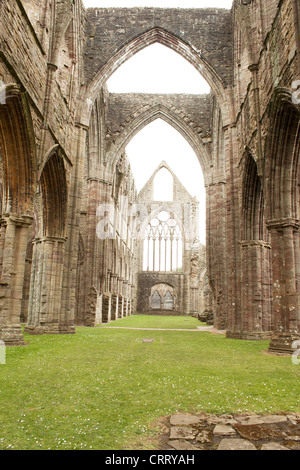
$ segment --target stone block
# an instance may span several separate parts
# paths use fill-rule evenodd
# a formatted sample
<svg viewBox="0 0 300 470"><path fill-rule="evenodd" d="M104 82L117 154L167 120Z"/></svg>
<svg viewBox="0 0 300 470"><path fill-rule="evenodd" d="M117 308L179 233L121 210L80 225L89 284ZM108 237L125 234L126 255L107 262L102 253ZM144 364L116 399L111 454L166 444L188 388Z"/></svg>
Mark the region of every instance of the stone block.
<svg viewBox="0 0 300 470"><path fill-rule="evenodd" d="M257 450L255 446L250 442L246 440L242 439L232 439L224 438L220 443L217 450L224 450L222 451L235 450L242 451Z"/></svg>
<svg viewBox="0 0 300 470"><path fill-rule="evenodd" d="M170 424L174 426L195 426L199 425L201 421L200 417L196 415L182 414L175 414L177 415L172 415L170 419Z"/></svg>
<svg viewBox="0 0 300 470"><path fill-rule="evenodd" d="M170 435L170 439L179 439L192 440L196 437L197 431L192 428L193 427L185 426L174 426L171 428Z"/></svg>

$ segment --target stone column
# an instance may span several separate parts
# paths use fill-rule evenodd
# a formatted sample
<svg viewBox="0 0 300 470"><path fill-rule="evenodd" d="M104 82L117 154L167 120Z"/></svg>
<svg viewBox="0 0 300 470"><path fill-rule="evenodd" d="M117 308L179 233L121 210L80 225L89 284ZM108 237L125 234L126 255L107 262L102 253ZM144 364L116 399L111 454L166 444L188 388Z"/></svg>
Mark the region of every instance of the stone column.
<svg viewBox="0 0 300 470"><path fill-rule="evenodd" d="M191 296L190 305L190 314L194 315L198 315L199 311L199 304L198 299L199 289L197 288L191 287L190 290L190 298Z"/></svg>
<svg viewBox="0 0 300 470"><path fill-rule="evenodd" d="M91 316L97 312L90 312L88 300L88 286L96 286L99 295L108 294L106 282L108 270L111 269L110 262L111 255L110 251L111 247L109 242L113 236L106 231L107 222L112 219L113 205L111 202L111 187L110 183L105 181L94 178L88 179L88 192L87 215L86 221L87 225L86 255L85 272L85 276L87 289L85 297L85 312L84 316ZM102 305L106 309L107 304L106 301Z"/></svg>
<svg viewBox="0 0 300 470"><path fill-rule="evenodd" d="M125 316L128 317L129 315L129 303L130 301L127 297L126 301L125 312Z"/></svg>
<svg viewBox="0 0 300 470"><path fill-rule="evenodd" d="M16 345L23 344L23 336L20 323L25 266L29 229L32 224L32 217L28 216L17 216L11 214L4 217L1 221L1 252L2 266L0 282L0 339L8 345Z"/></svg>
<svg viewBox="0 0 300 470"><path fill-rule="evenodd" d="M80 215L82 191L82 183L84 176L84 162L86 140L86 136L88 128L76 122L75 128L72 151L75 156L71 179L72 182L69 189L68 206L68 225L67 240L65 250L65 260L64 281L62 299L62 308L68 316L71 322L75 323L75 311L76 307L80 308L80 313L79 318L83 320L84 308L84 298L83 294L86 280L84 274L84 265L79 268L78 261L78 256ZM78 287L77 283L80 283L80 301L76 296L76 289L78 293Z"/></svg>
<svg viewBox="0 0 300 470"><path fill-rule="evenodd" d="M226 207L226 185L224 180L222 181L218 173L211 176L212 182L206 187L207 201L207 253L206 257L207 261L207 273L214 300L214 304L213 321L216 328L225 330L228 325L228 310L226 300L226 294L229 284L228 278L230 278L231 270L227 269L226 259L233 250L226 247L226 232L227 222L226 218L228 217Z"/></svg>
<svg viewBox="0 0 300 470"><path fill-rule="evenodd" d="M75 333L75 329L66 316L62 308L63 269L64 265L65 238L45 237L46 238L34 240L31 283L29 305L28 323L26 327L26 332L33 334L70 334Z"/></svg>
<svg viewBox="0 0 300 470"><path fill-rule="evenodd" d="M112 321L117 319L118 313L118 296L116 293L112 293L111 298L111 319Z"/></svg>
<svg viewBox="0 0 300 470"><path fill-rule="evenodd" d="M241 322L234 331L227 331L227 337L249 340L262 340L271 338L271 289L270 262L271 245L259 240L249 240L240 242L241 248Z"/></svg>
<svg viewBox="0 0 300 470"><path fill-rule="evenodd" d="M123 317L127 317L128 315L128 280L125 279L123 282L123 290L124 302L123 313Z"/></svg>
<svg viewBox="0 0 300 470"><path fill-rule="evenodd" d="M111 317L111 296L107 294L103 294L102 297L102 323L107 323L110 321Z"/></svg>
<svg viewBox="0 0 300 470"><path fill-rule="evenodd" d="M129 301L128 312L128 316L129 316L133 315L134 309L135 308L136 310L136 301L134 303L134 299L136 300L136 290L135 285L130 283L129 286Z"/></svg>
<svg viewBox="0 0 300 470"><path fill-rule="evenodd" d="M292 343L300 338L300 306L299 302L300 296L299 271L299 221L294 219L280 219L270 221L266 224L271 233L272 253L273 293L273 327L274 333L270 345L270 350L280 352L293 352Z"/></svg>
<svg viewBox="0 0 300 470"><path fill-rule="evenodd" d="M123 293L122 295L123 289L123 278L119 277L117 278L118 288L118 305L117 314L117 318L122 318L123 316Z"/></svg>
<svg viewBox="0 0 300 470"><path fill-rule="evenodd" d="M215 298L217 302L217 311L224 311L225 322L221 325L220 329L226 329L229 331L236 331L241 326L241 320L240 277L241 255L239 246L240 236L240 185L239 176L237 170L239 159L239 154L237 132L236 124L232 124L224 129L225 137L226 178L226 211L223 212L224 220L220 226L225 229L225 250L224 254L225 258L223 266L225 268L224 275L224 280L221 285L219 291L215 293ZM213 291L217 287L211 285Z"/></svg>

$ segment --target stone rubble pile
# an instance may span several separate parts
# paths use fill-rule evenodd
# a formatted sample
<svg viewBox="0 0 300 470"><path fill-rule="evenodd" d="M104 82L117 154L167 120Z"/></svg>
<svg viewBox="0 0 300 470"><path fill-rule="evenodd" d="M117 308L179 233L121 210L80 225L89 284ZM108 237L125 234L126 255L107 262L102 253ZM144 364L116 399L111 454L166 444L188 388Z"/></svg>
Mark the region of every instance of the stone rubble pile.
<svg viewBox="0 0 300 470"><path fill-rule="evenodd" d="M217 416L202 413L197 415L187 414L176 414L171 416L168 425L168 432L164 440L164 450L177 450L181 451L188 450L194 451L199 450L300 450L300 414L294 413L283 415L237 415L229 414Z"/></svg>

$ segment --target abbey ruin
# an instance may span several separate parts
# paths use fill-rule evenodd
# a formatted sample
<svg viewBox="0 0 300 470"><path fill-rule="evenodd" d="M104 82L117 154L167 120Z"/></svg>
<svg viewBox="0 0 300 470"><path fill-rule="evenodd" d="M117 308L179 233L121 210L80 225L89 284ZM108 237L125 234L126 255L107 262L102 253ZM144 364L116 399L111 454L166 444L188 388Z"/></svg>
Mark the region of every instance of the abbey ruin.
<svg viewBox="0 0 300 470"><path fill-rule="evenodd" d="M300 339L300 118L300 6L298 0L234 0L232 9L85 8L80 0L0 0L0 174L1 196L0 245L0 339L8 345L23 345L22 323L29 334L73 334L77 325L94 326L136 313L170 312L194 316L208 309L215 327L226 331L227 337L252 340L269 339L271 352L292 352L294 341ZM125 147L137 133L157 119L162 119L176 129L193 148L203 171L206 194L206 247L197 240L197 203L164 161L141 192L137 192ZM136 53L155 43L166 46L188 60L210 85L211 93L206 95L113 94L108 91L106 82L118 68ZM169 201L156 201L152 189L153 178L159 170L168 170L173 180L173 198Z"/></svg>

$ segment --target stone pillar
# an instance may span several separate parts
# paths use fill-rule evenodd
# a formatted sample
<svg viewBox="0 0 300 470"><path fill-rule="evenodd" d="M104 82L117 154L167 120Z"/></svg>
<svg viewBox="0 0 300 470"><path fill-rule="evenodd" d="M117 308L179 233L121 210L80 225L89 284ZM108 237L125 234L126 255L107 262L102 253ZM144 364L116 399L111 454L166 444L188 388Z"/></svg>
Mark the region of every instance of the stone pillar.
<svg viewBox="0 0 300 470"><path fill-rule="evenodd" d="M269 351L293 353L292 342L300 339L300 305L299 260L299 221L294 219L281 219L269 221L267 225L271 233L272 255L273 289L273 327L274 333L270 345Z"/></svg>
<svg viewBox="0 0 300 470"><path fill-rule="evenodd" d="M111 296L107 294L103 294L102 297L102 323L107 323L110 321L111 317Z"/></svg>
<svg viewBox="0 0 300 470"><path fill-rule="evenodd" d="M131 316L133 313L133 303L132 299L128 299L128 311L127 316Z"/></svg>
<svg viewBox="0 0 300 470"><path fill-rule="evenodd" d="M122 318L123 316L123 303L124 299L122 295L123 294L119 294L118 299L118 306L117 313L118 311L117 318Z"/></svg>
<svg viewBox="0 0 300 470"><path fill-rule="evenodd" d="M118 315L118 295L115 293L114 292L111 296L111 319L112 321L117 319Z"/></svg>
<svg viewBox="0 0 300 470"><path fill-rule="evenodd" d="M23 336L20 323L25 266L28 239L29 229L32 224L32 217L28 216L17 216L11 214L4 217L1 221L1 242L0 244L2 265L0 283L0 339L8 345L16 345L23 344Z"/></svg>
<svg viewBox="0 0 300 470"><path fill-rule="evenodd" d="M26 327L26 332L33 334L70 334L75 333L74 325L70 323L62 308L62 287L65 244L66 240L63 238L50 237L34 240L31 283L29 305L28 323Z"/></svg>
<svg viewBox="0 0 300 470"><path fill-rule="evenodd" d="M199 311L199 304L198 299L199 289L192 287L190 289L190 314L195 316L198 315Z"/></svg>
<svg viewBox="0 0 300 470"><path fill-rule="evenodd" d="M112 292L117 293L118 293L118 276L117 274L113 274L111 275L112 279Z"/></svg>
<svg viewBox="0 0 300 470"><path fill-rule="evenodd" d="M84 264L79 267L78 262L79 231L80 219L80 213L82 197L82 183L84 176L84 159L86 143L86 136L88 128L76 122L73 142L72 153L75 157L73 164L72 174L71 179L72 183L68 191L68 237L65 249L65 265L67 268L64 272L64 282L62 298L62 308L68 315L70 322L75 323L75 310L80 311L79 318L81 325L84 321L84 295L86 279L84 275ZM76 298L76 291L80 293L80 299ZM81 287L79 292L78 285Z"/></svg>
<svg viewBox="0 0 300 470"><path fill-rule="evenodd" d="M129 292L129 288L128 284L129 282L128 280L124 280L123 283L123 289L124 301L123 316L126 317L128 316L128 302Z"/></svg>
<svg viewBox="0 0 300 470"><path fill-rule="evenodd" d="M249 340L261 340L270 339L272 334L271 317L271 285L270 264L271 246L264 242L259 240L240 241L241 249L241 318L240 324L236 324L235 330L227 330L227 337Z"/></svg>
<svg viewBox="0 0 300 470"><path fill-rule="evenodd" d="M239 158L237 131L236 125L233 124L226 127L225 134L226 178L226 213L223 212L224 219L220 225L225 232L224 256L225 256L223 267L225 268L224 275L224 280L220 286L219 291L216 292L216 285L212 285L210 279L210 283L217 303L217 311L223 311L226 321L218 328L230 331L236 331L241 323L241 303L240 294L241 290L240 285L241 280L240 267L241 265L239 244L240 238L240 185L239 176L237 170ZM216 257L212 251L212 257Z"/></svg>
<svg viewBox="0 0 300 470"><path fill-rule="evenodd" d="M101 325L102 321L102 295L98 295L97 297L96 312L96 316L94 324L94 326L98 326Z"/></svg>
<svg viewBox="0 0 300 470"><path fill-rule="evenodd" d="M96 322L97 312L98 297L98 293L95 287L93 286L92 286L89 291L88 298L88 312L91 312L85 316L85 326L89 326L90 327L95 326Z"/></svg>
<svg viewBox="0 0 300 470"><path fill-rule="evenodd" d="M123 278L119 276L118 276L117 280L118 290L117 290L119 294L121 294L122 296L123 292Z"/></svg>
<svg viewBox="0 0 300 470"><path fill-rule="evenodd" d="M85 272L84 274L87 288L84 301L85 305L85 311L84 316L96 315L96 312L91 312L89 308L88 295L88 290L89 286L96 286L99 295L108 293L106 283L108 271L111 268L110 263L110 246L109 242L111 237L106 231L106 222L110 220L113 209L111 202L111 187L109 183L95 178L93 179L88 179L88 201L87 206L86 231L87 235L86 244L86 253Z"/></svg>
<svg viewBox="0 0 300 470"><path fill-rule="evenodd" d="M137 285L135 282L131 287L131 306L130 315L133 315L137 310Z"/></svg>
<svg viewBox="0 0 300 470"><path fill-rule="evenodd" d="M206 187L207 201L206 213L207 213L206 231L207 235L207 253L206 257L207 261L207 273L214 301L213 322L216 328L221 329L226 329L228 322L227 318L228 314L227 297L226 293L228 288L231 271L227 268L226 259L233 250L226 247L226 232L228 212L226 208L226 189L225 178L222 179L222 173L215 172L211 176L211 183Z"/></svg>

